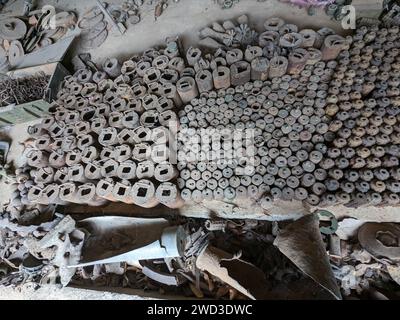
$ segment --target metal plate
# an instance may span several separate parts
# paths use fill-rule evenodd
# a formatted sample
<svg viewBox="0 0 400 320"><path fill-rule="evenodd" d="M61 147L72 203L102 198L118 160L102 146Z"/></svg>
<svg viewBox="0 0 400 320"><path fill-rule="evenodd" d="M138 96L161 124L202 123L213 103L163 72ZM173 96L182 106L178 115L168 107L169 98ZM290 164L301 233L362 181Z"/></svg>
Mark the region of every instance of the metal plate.
<svg viewBox="0 0 400 320"><path fill-rule="evenodd" d="M46 47L25 55L24 59L18 64L18 68L25 68L33 66L44 65L42 64L57 62L62 60L71 44L77 35L76 32L72 32L61 39L55 43Z"/></svg>

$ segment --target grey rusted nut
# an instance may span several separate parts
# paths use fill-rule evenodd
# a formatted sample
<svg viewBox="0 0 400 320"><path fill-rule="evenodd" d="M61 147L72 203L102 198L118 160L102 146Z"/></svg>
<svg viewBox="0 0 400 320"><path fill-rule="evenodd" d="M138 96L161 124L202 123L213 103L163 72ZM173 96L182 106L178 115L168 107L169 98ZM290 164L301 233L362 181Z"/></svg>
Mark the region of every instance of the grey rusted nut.
<svg viewBox="0 0 400 320"><path fill-rule="evenodd" d="M282 35L279 41L279 45L284 48L288 49L292 49L300 47L302 43L303 39L302 40L302 35L298 33L290 32L292 33L289 33Z"/></svg>
<svg viewBox="0 0 400 320"><path fill-rule="evenodd" d="M276 31L266 31L259 35L259 46L263 48L269 45L273 44L277 44L278 41L280 36L278 32Z"/></svg>
<svg viewBox="0 0 400 320"><path fill-rule="evenodd" d="M138 76L141 77L143 77L146 70L151 67L151 64L147 61L141 61L137 63L136 71Z"/></svg>
<svg viewBox="0 0 400 320"><path fill-rule="evenodd" d="M120 74L121 76L121 66L116 58L107 58L103 64L103 70L112 78L117 78Z"/></svg>
<svg viewBox="0 0 400 320"><path fill-rule="evenodd" d="M156 110L160 113L164 112L165 111L170 110L174 108L174 104L172 100L162 96L158 98L158 103L156 106Z"/></svg>
<svg viewBox="0 0 400 320"><path fill-rule="evenodd" d="M102 198L101 198L96 195L96 187L97 186L92 183L85 183L85 184L78 186L76 192L76 196L79 200L80 203L83 203L92 206L101 206L103 205L108 201Z"/></svg>
<svg viewBox="0 0 400 320"><path fill-rule="evenodd" d="M257 46L249 46L245 51L245 60L250 63L256 58L259 57L261 57L263 53L262 48L261 48Z"/></svg>
<svg viewBox="0 0 400 320"><path fill-rule="evenodd" d="M100 159L105 161L109 159L114 159L114 150L111 148L106 147L102 149L100 153Z"/></svg>
<svg viewBox="0 0 400 320"><path fill-rule="evenodd" d="M97 85L91 82L84 84L81 91L81 95L84 97L86 97L93 93L97 91Z"/></svg>
<svg viewBox="0 0 400 320"><path fill-rule="evenodd" d="M116 177L119 164L119 163L112 159L107 159L102 166L101 171L102 176L106 178Z"/></svg>
<svg viewBox="0 0 400 320"><path fill-rule="evenodd" d="M53 140L50 136L45 134L41 137L37 137L35 142L35 146L37 150L50 152L52 151L51 147Z"/></svg>
<svg viewBox="0 0 400 320"><path fill-rule="evenodd" d="M50 184L48 185L42 189L36 203L41 204L47 205L52 204L56 204L65 205L65 202L61 201L59 197L59 185L55 184Z"/></svg>
<svg viewBox="0 0 400 320"><path fill-rule="evenodd" d="M323 42L321 49L322 56L322 60L326 61L328 60L332 60L336 59L340 52L344 47L346 40L342 37L338 35L329 35L327 36L326 36Z"/></svg>
<svg viewBox="0 0 400 320"><path fill-rule="evenodd" d="M172 164L167 162L162 162L164 163L159 163L155 168L154 175L155 179L161 182L165 182L170 181L176 177L178 173L175 168Z"/></svg>
<svg viewBox="0 0 400 320"><path fill-rule="evenodd" d="M96 113L96 109L94 107L90 107L90 106L82 109L81 114L81 120L86 122L91 120L95 117ZM77 122L76 120L74 121L71 122L73 123Z"/></svg>
<svg viewBox="0 0 400 320"><path fill-rule="evenodd" d="M233 49L229 51L227 51L226 56L226 61L229 66L233 64L234 63L241 61L243 58L243 52L239 49Z"/></svg>
<svg viewBox="0 0 400 320"><path fill-rule="evenodd" d="M121 202L129 204L133 204L134 203L131 195L131 186L127 181L126 183L122 182L117 182L114 186L112 193L115 200Z"/></svg>
<svg viewBox="0 0 400 320"><path fill-rule="evenodd" d="M105 117L102 116L96 118L91 121L91 129L94 133L99 134L100 134L101 130L107 126L107 119L106 121Z"/></svg>
<svg viewBox="0 0 400 320"><path fill-rule="evenodd" d="M124 61L121 68L121 73L124 75L131 76L132 74L133 76L136 71L137 64L136 62L131 60L126 60L128 61Z"/></svg>
<svg viewBox="0 0 400 320"><path fill-rule="evenodd" d="M40 204L42 199L41 200L41 195L43 188L39 187L40 186L33 185L29 190L27 196L29 203L34 204Z"/></svg>
<svg viewBox="0 0 400 320"><path fill-rule="evenodd" d="M103 179L99 181L96 186L96 195L100 197L106 199L110 201L116 202L117 201L114 197L113 195L114 185L115 185L112 179Z"/></svg>
<svg viewBox="0 0 400 320"><path fill-rule="evenodd" d="M83 83L89 82L92 80L93 72L88 69L79 69L74 75L78 82Z"/></svg>
<svg viewBox="0 0 400 320"><path fill-rule="evenodd" d="M149 67L151 68L146 69L144 73L143 80L146 84L151 84L149 83L155 82L159 80L161 76L161 71L158 69L153 67Z"/></svg>
<svg viewBox="0 0 400 320"><path fill-rule="evenodd" d="M44 168L39 168L34 175L34 182L37 184L44 183L42 184L47 184L53 182L54 178L54 169L50 167L42 167Z"/></svg>
<svg viewBox="0 0 400 320"><path fill-rule="evenodd" d="M111 110L115 112L122 112L127 110L128 109L128 105L125 99L121 98L114 98L111 102Z"/></svg>
<svg viewBox="0 0 400 320"><path fill-rule="evenodd" d="M112 146L117 144L118 142L118 133L116 129L117 128L108 127L110 128L105 128L101 130L98 140L100 144L107 147L108 146Z"/></svg>
<svg viewBox="0 0 400 320"><path fill-rule="evenodd" d="M310 29L304 29L299 32L302 36L302 42L301 47L306 48L313 47L317 37L317 33L314 30Z"/></svg>
<svg viewBox="0 0 400 320"><path fill-rule="evenodd" d="M270 61L269 76L270 79L285 76L288 65L288 61L285 57L281 56L275 56L277 57L273 57Z"/></svg>
<svg viewBox="0 0 400 320"><path fill-rule="evenodd" d="M308 54L309 52L309 57L306 63L308 65L314 65L320 61L321 61L322 57L322 54L320 50L310 47L312 48L307 48Z"/></svg>
<svg viewBox="0 0 400 320"><path fill-rule="evenodd" d="M213 82L213 78L211 72L207 70L200 70L196 75L195 77L198 89L200 93L205 92L211 91L213 88L214 87Z"/></svg>
<svg viewBox="0 0 400 320"><path fill-rule="evenodd" d="M164 55L160 55L154 59L152 63L153 67L155 67L161 70L163 70L167 68L170 60L168 56Z"/></svg>
<svg viewBox="0 0 400 320"><path fill-rule="evenodd" d="M178 80L179 78L179 74L176 70L166 69L161 74L159 81L163 84L167 83L171 83L175 84Z"/></svg>
<svg viewBox="0 0 400 320"><path fill-rule="evenodd" d="M104 92L114 87L114 82L110 79L102 79L98 84L98 91L100 92Z"/></svg>
<svg viewBox="0 0 400 320"><path fill-rule="evenodd" d="M134 141L135 143L139 143L151 141L151 137L152 131L150 128L142 126L139 127L133 130L134 137Z"/></svg>
<svg viewBox="0 0 400 320"><path fill-rule="evenodd" d="M64 166L65 164L65 153L61 150L56 150L52 152L49 157L49 165L54 168L60 168Z"/></svg>
<svg viewBox="0 0 400 320"><path fill-rule="evenodd" d="M122 119L122 124L124 128L133 129L139 126L139 115L134 111L125 111L123 116Z"/></svg>
<svg viewBox="0 0 400 320"><path fill-rule="evenodd" d="M186 104L190 102L193 98L197 97L198 93L197 85L196 84L195 80L191 77L183 77L178 81L176 86L177 90L178 93L183 103Z"/></svg>
<svg viewBox="0 0 400 320"><path fill-rule="evenodd" d="M131 86L125 83L119 84L121 85L116 86L116 95L120 98L127 99L127 100L135 98L134 97L134 95L133 90Z"/></svg>
<svg viewBox="0 0 400 320"><path fill-rule="evenodd" d="M251 63L251 80L255 81L256 80L266 81L268 79L269 63L268 59L259 57L254 59Z"/></svg>
<svg viewBox="0 0 400 320"><path fill-rule="evenodd" d="M129 145L123 144L124 145L119 145L115 147L114 152L114 156L115 160L119 162L123 162L131 158L132 152L132 151Z"/></svg>
<svg viewBox="0 0 400 320"><path fill-rule="evenodd" d="M144 86L138 83L138 84L133 85L132 88L135 98L137 99L141 98L145 96L147 92L147 88Z"/></svg>
<svg viewBox="0 0 400 320"><path fill-rule="evenodd" d="M194 77L196 72L193 67L189 67L185 68L181 73L180 76L183 77Z"/></svg>
<svg viewBox="0 0 400 320"><path fill-rule="evenodd" d="M88 146L90 147L87 147L82 150L81 157L82 162L86 163L91 163L98 158L99 154L99 153L96 148L97 147L92 146Z"/></svg>
<svg viewBox="0 0 400 320"><path fill-rule="evenodd" d="M83 165L79 164L76 164L68 168L68 175L69 181L80 182L86 182L86 178L84 174L84 169Z"/></svg>
<svg viewBox="0 0 400 320"><path fill-rule="evenodd" d="M220 56L213 59L210 63L210 68L212 71L216 69L220 66L226 66L227 64L226 59Z"/></svg>
<svg viewBox="0 0 400 320"><path fill-rule="evenodd" d="M160 89L160 95L173 100L176 106L178 107L182 105L182 101L177 90L177 88L174 84L170 83L164 83Z"/></svg>
<svg viewBox="0 0 400 320"><path fill-rule="evenodd" d="M231 86L231 72L229 68L223 66L219 66L218 68L213 71L213 79L214 85L216 89L225 89Z"/></svg>
<svg viewBox="0 0 400 320"><path fill-rule="evenodd" d="M306 64L309 58L309 54L308 51L302 48L297 48L290 53L288 59L288 63L287 72L288 74L297 75L301 73L305 67Z"/></svg>
<svg viewBox="0 0 400 320"><path fill-rule="evenodd" d="M265 30L270 31L279 31L280 28L284 26L285 23L283 19L276 17L270 17L272 18L268 18L264 23L264 26Z"/></svg>
<svg viewBox="0 0 400 320"><path fill-rule="evenodd" d="M77 149L67 152L65 161L67 166L72 166L81 162L82 154L81 150Z"/></svg>
<svg viewBox="0 0 400 320"><path fill-rule="evenodd" d="M47 152L43 151L35 150L33 150L27 154L27 163L30 167L39 168L45 167L48 166L49 162L49 155Z"/></svg>
<svg viewBox="0 0 400 320"><path fill-rule="evenodd" d="M55 122L56 121L54 117L48 117L44 118L41 122L40 125L37 125L42 129L49 130L49 129ZM66 102L67 104L67 101Z"/></svg>
<svg viewBox="0 0 400 320"><path fill-rule="evenodd" d="M336 33L330 28L324 27L318 30L317 31L317 37L315 42L314 45L315 48L320 48L323 44L324 38L330 35L334 35Z"/></svg>
<svg viewBox="0 0 400 320"><path fill-rule="evenodd" d="M246 83L250 81L251 77L251 67L249 63L245 61L240 61L233 64L232 64L230 68L231 78L231 84L234 86L244 85Z"/></svg>
<svg viewBox="0 0 400 320"><path fill-rule="evenodd" d="M176 71L180 73L185 69L185 64L184 60L180 57L173 57L169 62L169 68Z"/></svg>
<svg viewBox="0 0 400 320"><path fill-rule="evenodd" d="M151 181L143 179L137 182L132 186L131 191L131 196L133 200L134 204L135 204L142 207L148 208L152 208L156 206L159 202L155 196L155 189L154 185Z"/></svg>
<svg viewBox="0 0 400 320"><path fill-rule="evenodd" d="M184 202L179 193L176 185L172 183L168 182L163 182L165 183L160 184L157 189L155 195L158 201L168 207L173 208L178 208L184 205Z"/></svg>
<svg viewBox="0 0 400 320"><path fill-rule="evenodd" d="M79 198L77 196L77 186L75 183L67 182L68 183L64 183L59 186L59 196L60 200L69 203L81 203Z"/></svg>
<svg viewBox="0 0 400 320"><path fill-rule="evenodd" d="M63 122L55 122L47 129L51 137L58 137L62 136L63 132L65 128L65 123Z"/></svg>
<svg viewBox="0 0 400 320"><path fill-rule="evenodd" d="M153 110L148 110L141 115L140 120L140 124L145 127L150 128L152 128L156 126L158 122L158 117L159 115L157 111Z"/></svg>
<svg viewBox="0 0 400 320"><path fill-rule="evenodd" d="M101 165L95 162L91 162L86 164L84 172L85 177L89 180L98 180L102 178L101 169Z"/></svg>
<svg viewBox="0 0 400 320"><path fill-rule="evenodd" d="M200 59L202 54L200 49L191 47L187 50L186 57L187 61L189 66L195 66L195 65Z"/></svg>
<svg viewBox="0 0 400 320"><path fill-rule="evenodd" d="M127 161L120 163L117 170L117 177L123 180L131 180L136 178L136 171L137 167L135 162L131 161Z"/></svg>
<svg viewBox="0 0 400 320"><path fill-rule="evenodd" d="M154 95L144 95L146 96L142 97L142 105L145 110L152 110L157 109L158 105L158 97Z"/></svg>
<svg viewBox="0 0 400 320"><path fill-rule="evenodd" d="M95 141L92 135L88 134L85 134L77 136L77 145L76 143L77 148L81 150L82 151L87 148L94 144Z"/></svg>

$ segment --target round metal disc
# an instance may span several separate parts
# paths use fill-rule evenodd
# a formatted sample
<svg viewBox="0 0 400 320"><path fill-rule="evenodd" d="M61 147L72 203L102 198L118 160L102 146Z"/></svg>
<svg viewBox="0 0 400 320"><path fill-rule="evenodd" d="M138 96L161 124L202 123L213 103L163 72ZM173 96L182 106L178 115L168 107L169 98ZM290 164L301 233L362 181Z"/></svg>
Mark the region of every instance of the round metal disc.
<svg viewBox="0 0 400 320"><path fill-rule="evenodd" d="M18 64L24 56L24 50L20 42L16 40L11 42L9 50L9 61L11 66L17 66Z"/></svg>
<svg viewBox="0 0 400 320"><path fill-rule="evenodd" d="M25 23L21 20L16 18L8 18L0 20L0 38L7 40L16 40L20 39L24 37L27 31L27 27Z"/></svg>

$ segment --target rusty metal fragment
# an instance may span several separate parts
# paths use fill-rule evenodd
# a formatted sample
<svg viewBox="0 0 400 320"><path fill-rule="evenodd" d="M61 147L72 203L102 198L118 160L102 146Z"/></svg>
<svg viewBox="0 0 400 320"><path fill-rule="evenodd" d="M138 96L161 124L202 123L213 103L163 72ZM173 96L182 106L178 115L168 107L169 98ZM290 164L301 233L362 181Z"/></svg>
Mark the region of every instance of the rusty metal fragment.
<svg viewBox="0 0 400 320"><path fill-rule="evenodd" d="M319 218L315 215L308 215L293 222L280 231L273 244L298 267L303 273L307 275L332 295L336 299L341 299L341 293L334 277L319 229Z"/></svg>

